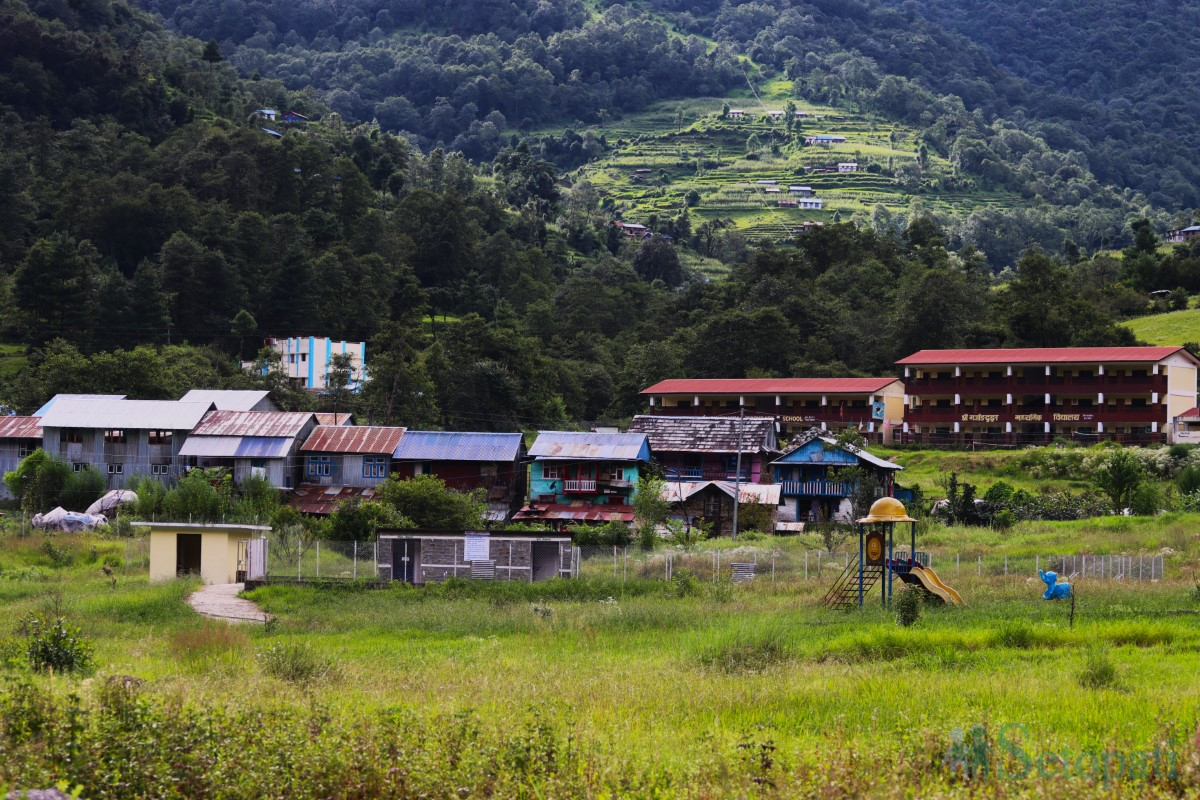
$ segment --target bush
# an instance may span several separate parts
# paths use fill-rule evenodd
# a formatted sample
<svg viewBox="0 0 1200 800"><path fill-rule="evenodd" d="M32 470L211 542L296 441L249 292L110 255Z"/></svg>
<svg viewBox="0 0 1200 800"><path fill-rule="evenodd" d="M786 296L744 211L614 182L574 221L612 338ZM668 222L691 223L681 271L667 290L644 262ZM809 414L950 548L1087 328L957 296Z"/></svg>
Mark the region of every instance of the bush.
<svg viewBox="0 0 1200 800"><path fill-rule="evenodd" d="M1003 481L999 481L990 487L985 494L983 498L985 502L991 505L1001 507L1007 506L1012 498L1015 491L1011 485Z"/></svg>
<svg viewBox="0 0 1200 800"><path fill-rule="evenodd" d="M71 552L55 545L53 541L47 540L43 543L42 550L54 567L59 568L68 567L73 563L74 559Z"/></svg>
<svg viewBox="0 0 1200 800"><path fill-rule="evenodd" d="M323 677L331 671L333 666L331 661L317 654L308 646L290 643L275 642L257 654L258 661L266 673L279 679L294 682L304 682Z"/></svg>
<svg viewBox="0 0 1200 800"><path fill-rule="evenodd" d="M581 526L570 529L571 534L576 545L585 546L627 546L632 538L632 532L629 525L616 521L594 526Z"/></svg>
<svg viewBox="0 0 1200 800"><path fill-rule="evenodd" d="M61 616L32 616L23 621L18 629L27 639L26 656L31 668L38 671L53 670L61 672L89 672L93 665L92 645L84 638L79 628L69 626Z"/></svg>
<svg viewBox="0 0 1200 800"><path fill-rule="evenodd" d="M88 466L77 472L73 471L67 474L64 486L59 496L59 505L69 510L84 511L94 502L104 495L107 490L107 481L106 476L93 466Z"/></svg>
<svg viewBox="0 0 1200 800"><path fill-rule="evenodd" d="M1111 659L1107 648L1100 646L1093 646L1088 649L1085 659L1084 667L1077 676L1079 684L1084 688L1091 689L1120 689L1120 677L1116 666Z"/></svg>
<svg viewBox="0 0 1200 800"><path fill-rule="evenodd" d="M1162 510L1164 503L1163 495L1155 485L1148 483L1143 483L1134 490L1130 502L1130 509L1135 516L1155 516Z"/></svg>
<svg viewBox="0 0 1200 800"><path fill-rule="evenodd" d="M1191 495L1200 492L1200 469L1192 465L1188 465L1179 473L1176 479L1176 485L1182 495Z"/></svg>
<svg viewBox="0 0 1200 800"><path fill-rule="evenodd" d="M897 624L903 627L908 627L916 623L919 619L921 611L921 600L920 593L915 588L904 588L896 595L894 603L897 616Z"/></svg>
<svg viewBox="0 0 1200 800"><path fill-rule="evenodd" d="M993 518L993 523L994 527L1000 530L1009 530L1018 520L1016 514L1008 509L1002 509L995 514Z"/></svg>

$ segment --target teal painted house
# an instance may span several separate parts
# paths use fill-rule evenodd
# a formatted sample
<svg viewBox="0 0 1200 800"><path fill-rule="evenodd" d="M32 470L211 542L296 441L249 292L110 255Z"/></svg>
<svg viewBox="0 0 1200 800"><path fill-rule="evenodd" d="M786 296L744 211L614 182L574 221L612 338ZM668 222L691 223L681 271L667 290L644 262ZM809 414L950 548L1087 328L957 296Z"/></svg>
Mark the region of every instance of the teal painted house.
<svg viewBox="0 0 1200 800"><path fill-rule="evenodd" d="M638 480L650 461L651 453L646 435L640 433L540 432L529 452L531 458L529 503L514 516L514 520L545 521L558 528L581 523L632 522Z"/></svg>
<svg viewBox="0 0 1200 800"><path fill-rule="evenodd" d="M876 496L892 496L895 490L894 475L902 466L872 455L865 450L852 450L837 446L834 438L810 435L784 449L784 454L772 463L775 481L780 487L781 497L779 511L779 522L820 522L834 520L849 521L850 504L848 499L855 489L853 483L839 479L839 469L861 466L875 483Z"/></svg>

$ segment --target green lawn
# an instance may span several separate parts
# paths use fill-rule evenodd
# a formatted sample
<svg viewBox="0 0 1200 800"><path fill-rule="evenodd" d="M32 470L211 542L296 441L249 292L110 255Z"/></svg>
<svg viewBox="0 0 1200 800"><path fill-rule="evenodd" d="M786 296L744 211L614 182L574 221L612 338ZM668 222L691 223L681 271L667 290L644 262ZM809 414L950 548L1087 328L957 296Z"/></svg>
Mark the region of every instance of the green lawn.
<svg viewBox="0 0 1200 800"><path fill-rule="evenodd" d="M1138 339L1152 345L1182 345L1188 342L1200 342L1200 309L1188 309L1132 319L1121 324L1136 335Z"/></svg>
<svg viewBox="0 0 1200 800"><path fill-rule="evenodd" d="M953 729L983 724L995 751L1002 730L1028 753L1113 749L1128 753L1160 745L1185 765L1196 755L1192 732L1200 702L1200 605L1191 576L1200 557L1199 516L1018 525L1012 532L935 528L923 534L944 579L965 597L967 608L927 606L912 628L899 628L874 594L863 611L834 613L819 604L837 570L806 580L794 571L740 586L702 576L712 548L678 557L677 576L689 561L702 579L669 583L634 577L663 557L634 557L628 583L600 577L536 585L461 584L421 589L268 587L250 595L278 619L269 629L200 621L182 601L194 582L149 586L136 566L112 588L98 566L124 545L92 536L59 536L51 541L75 563L55 567L41 537L5 538L0 553L0 601L8 612L0 640L8 680L0 686L0 786L83 785L83 797L568 797L993 796L1112 796L1102 783L1034 776L1010 783L994 770L1019 767L1020 758L995 761L988 781L963 786L942 761ZM1167 579L1154 582L1078 581L1074 626L1068 604L1041 601L1042 585L1029 567L1000 572L1002 557L1067 552L1167 553ZM18 620L56 605L95 642L96 674L41 676L29 684ZM799 537L753 544L793 564L820 543ZM951 566L951 552L978 553L983 562ZM118 674L146 681L129 691L109 679ZM721 542L724 563L739 557L733 542ZM1147 786L1132 780L1123 792L1141 795Z"/></svg>

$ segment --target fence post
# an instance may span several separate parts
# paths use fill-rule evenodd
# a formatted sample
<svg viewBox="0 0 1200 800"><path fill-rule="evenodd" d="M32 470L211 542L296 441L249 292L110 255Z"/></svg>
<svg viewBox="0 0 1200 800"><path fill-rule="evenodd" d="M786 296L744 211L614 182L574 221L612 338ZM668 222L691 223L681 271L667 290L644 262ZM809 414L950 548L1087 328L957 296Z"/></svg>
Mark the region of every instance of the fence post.
<svg viewBox="0 0 1200 800"><path fill-rule="evenodd" d="M977 554L977 576L981 576L982 572L981 558L981 554Z"/></svg>
<svg viewBox="0 0 1200 800"><path fill-rule="evenodd" d="M378 540L373 545L374 567L375 577L378 581L379 576L378 565ZM457 574L457 569L454 573Z"/></svg>
<svg viewBox="0 0 1200 800"><path fill-rule="evenodd" d="M771 578L773 584L775 581L775 556L776 555L772 554L771 569Z"/></svg>
<svg viewBox="0 0 1200 800"><path fill-rule="evenodd" d="M1035 570L1040 572L1040 557L1039 555L1035 555Z"/></svg>
<svg viewBox="0 0 1200 800"><path fill-rule="evenodd" d="M316 543L316 566L315 575L318 580L320 576L319 572L320 556L320 542L319 539Z"/></svg>
<svg viewBox="0 0 1200 800"><path fill-rule="evenodd" d="M622 578L623 583L627 582L628 549L626 546L623 550L623 555ZM510 546L510 560L511 558L511 544ZM532 571L531 573L531 582L532 580Z"/></svg>
<svg viewBox="0 0 1200 800"><path fill-rule="evenodd" d="M357 578L357 548L358 542L353 540L352 544L353 552L353 579L356 580Z"/></svg>
<svg viewBox="0 0 1200 800"><path fill-rule="evenodd" d="M1006 554L1004 562L1004 575L1007 576L1008 574L1008 558Z"/></svg>
<svg viewBox="0 0 1200 800"><path fill-rule="evenodd" d="M806 550L804 554L804 575L806 581L809 578L808 569L808 551Z"/></svg>
<svg viewBox="0 0 1200 800"><path fill-rule="evenodd" d="M297 581L299 582L301 579L302 545L302 543L297 538Z"/></svg>
<svg viewBox="0 0 1200 800"><path fill-rule="evenodd" d="M613 548L613 579L615 580L617 576L617 547L614 543Z"/></svg>
<svg viewBox="0 0 1200 800"><path fill-rule="evenodd" d="M960 554L956 552L956 575L961 574Z"/></svg>
<svg viewBox="0 0 1200 800"><path fill-rule="evenodd" d="M822 557L822 551L818 550L817 578L820 579L821 575Z"/></svg>

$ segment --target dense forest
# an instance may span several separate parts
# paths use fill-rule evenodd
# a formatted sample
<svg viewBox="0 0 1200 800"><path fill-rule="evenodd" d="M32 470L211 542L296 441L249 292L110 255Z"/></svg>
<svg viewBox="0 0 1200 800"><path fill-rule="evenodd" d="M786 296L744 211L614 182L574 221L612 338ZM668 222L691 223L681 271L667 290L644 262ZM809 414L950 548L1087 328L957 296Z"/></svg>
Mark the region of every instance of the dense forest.
<svg viewBox="0 0 1200 800"><path fill-rule="evenodd" d="M363 421L472 429L515 429L626 417L640 408L638 390L664 377L890 374L896 359L921 347L1132 344L1115 320L1149 310L1149 288L1200 292L1200 246L1161 250L1152 224L1109 232L1130 242L1124 254L1091 254L1067 241L1061 255L1029 250L999 276L978 250L950 239L935 219L921 215L892 230L833 223L782 245L748 246L736 231L715 222L692 226L687 213L653 223L661 236L632 241L620 235L589 186L565 184L547 149L570 153L581 137L524 138L508 127L493 156L482 162L452 146L471 124L393 134L386 125L331 112L323 95L262 74L241 76L224 56L225 46L166 33L154 18L117 0L37 4L7 0L0 10L0 319L4 340L28 349L28 365L0 386L7 407L26 414L57 391L115 391L142 397L172 397L193 386L267 386L290 408L328 402L289 389L276 370L263 376L238 369L237 359L254 359L264 336L306 333L367 340L371 380L354 403ZM504 64L559 63L534 103L559 103L584 88L637 104L660 92L710 92L744 79L733 51L743 6L715 14L730 45L710 46L618 6L595 18L572 4L429 5L392 10L401 21L425 14L427 30L404 30L451 66L483 36ZM287 47L322 58L310 45L351 29L336 5L280 5L272 33L306 20ZM476 93L475 122L524 104L499 87L506 68L473 57L450 72L487 74L494 95ZM208 6L207 24L233 26L249 43L269 12L232 3ZM1012 128L994 134L1027 157L1027 178L1069 182L1070 175L1037 171L1057 157ZM266 106L299 110L317 121L270 136L251 112ZM729 277L716 282L683 266L684 251L702 252L727 264ZM963 161L964 172L982 180L986 164Z"/></svg>

